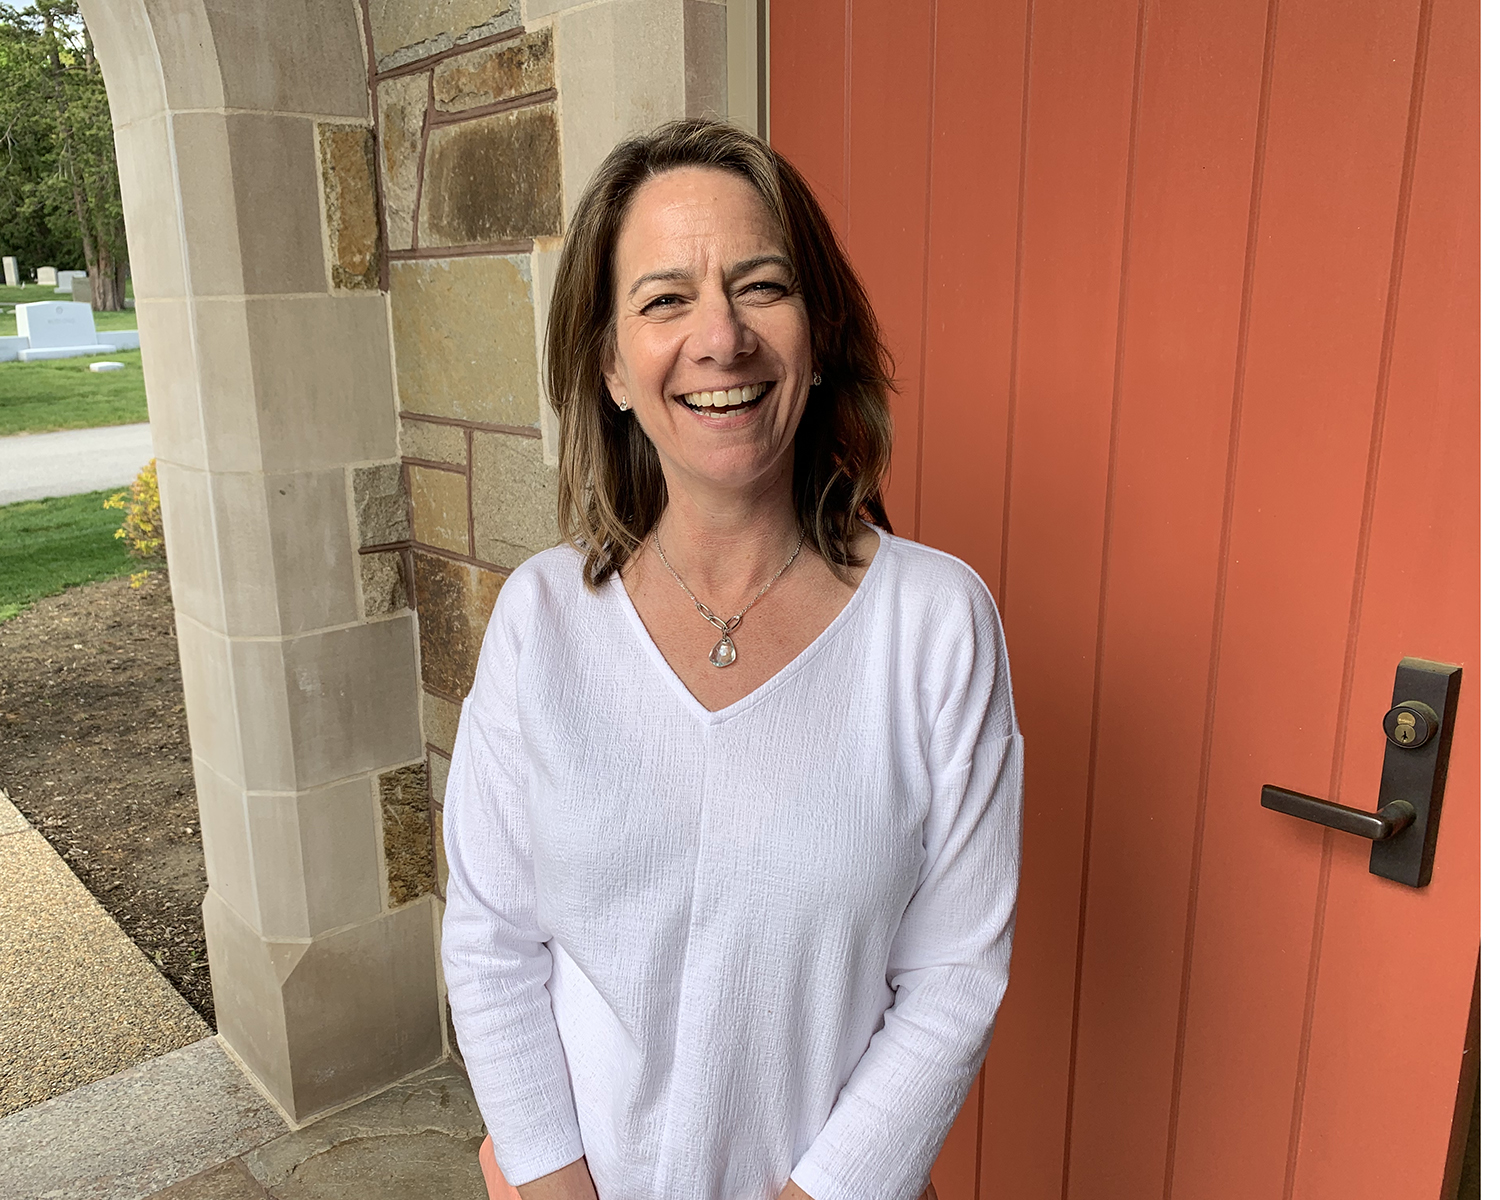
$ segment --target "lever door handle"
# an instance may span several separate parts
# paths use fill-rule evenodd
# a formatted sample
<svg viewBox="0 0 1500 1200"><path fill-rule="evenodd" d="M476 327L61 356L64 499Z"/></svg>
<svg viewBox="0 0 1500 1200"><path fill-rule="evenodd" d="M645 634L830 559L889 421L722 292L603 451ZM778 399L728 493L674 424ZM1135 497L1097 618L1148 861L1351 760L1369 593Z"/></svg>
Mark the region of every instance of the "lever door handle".
<svg viewBox="0 0 1500 1200"><path fill-rule="evenodd" d="M1406 656L1397 667L1392 707L1381 721L1387 742L1375 813L1361 810L1268 784L1262 787L1261 806L1372 840L1369 872L1416 888L1430 883L1462 671L1459 666Z"/></svg>
<svg viewBox="0 0 1500 1200"><path fill-rule="evenodd" d="M1263 785L1260 804L1264 807L1375 841L1383 841L1393 837L1413 823L1417 814L1414 806L1403 800L1392 800L1375 813L1365 811L1272 785Z"/></svg>

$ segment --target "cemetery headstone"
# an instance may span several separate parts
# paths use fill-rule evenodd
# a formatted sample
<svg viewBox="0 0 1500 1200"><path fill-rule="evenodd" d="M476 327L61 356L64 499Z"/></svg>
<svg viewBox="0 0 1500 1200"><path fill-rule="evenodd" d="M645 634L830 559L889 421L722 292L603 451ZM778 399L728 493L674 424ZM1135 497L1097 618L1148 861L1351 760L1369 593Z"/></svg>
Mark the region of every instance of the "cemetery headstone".
<svg viewBox="0 0 1500 1200"><path fill-rule="evenodd" d="M89 364L89 371L95 373L105 373L124 369L124 363L116 361L101 361Z"/></svg>
<svg viewBox="0 0 1500 1200"><path fill-rule="evenodd" d="M3 261L4 278L6 287L16 287L21 286L17 261L14 256L4 256Z"/></svg>
<svg viewBox="0 0 1500 1200"><path fill-rule="evenodd" d="M117 347L101 342L95 331L92 310L86 305L55 300L16 305L17 334L28 339L28 347L18 353L21 362L112 353Z"/></svg>
<svg viewBox="0 0 1500 1200"><path fill-rule="evenodd" d="M87 271L64 270L56 272L55 293L61 295L71 295L72 282L79 277L87 278Z"/></svg>
<svg viewBox="0 0 1500 1200"><path fill-rule="evenodd" d="M70 286L70 292L73 302L92 305L92 297L91 282L86 276L72 278Z"/></svg>
<svg viewBox="0 0 1500 1200"><path fill-rule="evenodd" d="M56 268L49 266L45 266L37 268L37 284L40 286L51 286L55 287L57 284L57 273Z"/></svg>

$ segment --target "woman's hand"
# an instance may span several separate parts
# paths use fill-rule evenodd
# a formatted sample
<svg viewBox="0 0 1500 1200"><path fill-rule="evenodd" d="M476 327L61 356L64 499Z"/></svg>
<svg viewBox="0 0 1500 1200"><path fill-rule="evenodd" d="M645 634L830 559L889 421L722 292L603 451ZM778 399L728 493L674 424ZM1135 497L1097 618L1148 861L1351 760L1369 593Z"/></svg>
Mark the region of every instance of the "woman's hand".
<svg viewBox="0 0 1500 1200"><path fill-rule="evenodd" d="M585 1160L581 1158L563 1168L516 1188L517 1193L525 1200L597 1200L597 1194Z"/></svg>
<svg viewBox="0 0 1500 1200"><path fill-rule="evenodd" d="M777 1200L813 1200L810 1196L794 1182L789 1180L779 1195ZM938 1200L935 1188L929 1179L929 1184L919 1200Z"/></svg>

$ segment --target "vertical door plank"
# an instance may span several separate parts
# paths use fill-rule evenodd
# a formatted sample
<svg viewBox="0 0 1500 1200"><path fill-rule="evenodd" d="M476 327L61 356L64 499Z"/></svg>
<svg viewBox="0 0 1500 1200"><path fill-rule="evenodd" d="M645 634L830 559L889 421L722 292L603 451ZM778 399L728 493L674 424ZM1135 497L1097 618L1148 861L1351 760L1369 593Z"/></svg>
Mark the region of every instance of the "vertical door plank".
<svg viewBox="0 0 1500 1200"><path fill-rule="evenodd" d="M1368 846L1356 839L1336 840L1327 904L1294 1196L1307 1200L1338 1194L1378 1200L1440 1195L1479 934L1478 660L1479 656L1479 7L1473 0L1435 0L1384 413L1353 689L1354 706L1343 771L1345 802L1373 808L1385 750L1380 721L1389 701L1395 664L1405 653L1466 665L1432 885L1420 892L1368 874Z"/></svg>
<svg viewBox="0 0 1500 1200"><path fill-rule="evenodd" d="M896 365L897 391L891 402L896 447L885 491L886 504L897 534L914 536L921 394L922 333L932 88L932 5L936 0L859 0L852 16L849 249L868 291Z"/></svg>
<svg viewBox="0 0 1500 1200"><path fill-rule="evenodd" d="M1231 417L1266 25L1266 0L1160 0L1147 24L1129 232L1126 310L1100 676L1094 795L1077 1043L1069 1196L1158 1197L1165 1186L1183 965L1200 788Z"/></svg>
<svg viewBox="0 0 1500 1200"><path fill-rule="evenodd" d="M1024 0L997 0L993 3L940 5L937 16L937 52L927 304L919 536L925 542L959 556L975 568L998 597L1012 360L1027 5Z"/></svg>
<svg viewBox="0 0 1500 1200"><path fill-rule="evenodd" d="M1325 849L1334 834L1259 807L1259 788L1267 781L1352 803L1359 798L1340 792L1335 765L1344 692L1345 655L1416 36L1416 3L1373 4L1358 0L1281 0L1278 11L1234 489L1204 836L1181 1087L1173 1196L1261 1197L1284 1194Z"/></svg>
<svg viewBox="0 0 1500 1200"><path fill-rule="evenodd" d="M980 1154L982 1099L984 1072L983 1067L975 1080L939 1155L932 1172L932 1181L942 1200L976 1200L978 1184L977 1171Z"/></svg>
<svg viewBox="0 0 1500 1200"><path fill-rule="evenodd" d="M1129 134L1139 8L1133 0L1104 0L1084 6L1064 0L1035 0L1032 31L1014 436L1004 602L1018 713L1027 744L1025 863L1010 991L1001 1009L987 1073L981 1194L1056 1197L1063 1183L1095 666Z"/></svg>
<svg viewBox="0 0 1500 1200"><path fill-rule="evenodd" d="M770 3L768 55L770 67L769 117L771 142L808 180L834 227L847 239L848 221L845 171L846 95L846 7L845 3Z"/></svg>

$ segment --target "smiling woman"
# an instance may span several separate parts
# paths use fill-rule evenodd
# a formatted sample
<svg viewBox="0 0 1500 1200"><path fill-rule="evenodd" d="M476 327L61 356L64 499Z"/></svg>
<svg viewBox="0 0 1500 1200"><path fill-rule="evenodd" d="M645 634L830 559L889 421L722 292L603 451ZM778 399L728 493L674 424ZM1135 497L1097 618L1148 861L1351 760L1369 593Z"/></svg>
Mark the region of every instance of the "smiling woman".
<svg viewBox="0 0 1500 1200"><path fill-rule="evenodd" d="M864 292L803 180L764 143L728 125L682 121L616 147L582 198L565 244L548 327L549 383L560 426L560 522L568 541L517 568L500 593L455 745L443 830L450 871L442 950L456 1030L493 1143L485 1148L492 1195L545 1200L931 1200L930 1167L981 1063L1007 981L1019 860L1021 753L998 614L982 582L959 561L891 534L879 488L890 456L889 365Z"/></svg>

